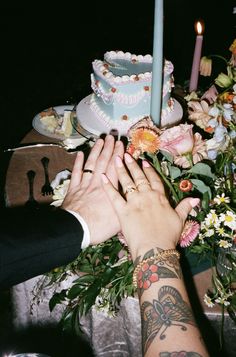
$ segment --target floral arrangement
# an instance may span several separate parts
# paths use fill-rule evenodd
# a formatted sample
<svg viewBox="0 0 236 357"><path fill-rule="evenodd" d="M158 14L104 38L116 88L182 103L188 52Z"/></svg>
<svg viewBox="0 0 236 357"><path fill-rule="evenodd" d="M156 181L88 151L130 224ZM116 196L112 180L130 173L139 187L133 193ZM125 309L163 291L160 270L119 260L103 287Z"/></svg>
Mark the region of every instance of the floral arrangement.
<svg viewBox="0 0 236 357"><path fill-rule="evenodd" d="M189 93L185 98L187 111L187 117L185 121L173 127L161 129L157 128L148 116L129 129L127 151L137 159L145 157L153 166L163 180L170 203L175 207L179 201L188 196L201 198L201 204L190 213L179 242L179 248L196 255L199 259L199 265L202 258L209 259L213 268L213 284L205 294L204 301L210 308L217 304L227 311L236 323L236 292L234 284L236 280L236 152L235 144L236 140L236 39L230 47L231 55L230 60L222 59L226 64L227 74L221 72L207 90ZM78 316L83 316L92 308L103 310L109 315L114 316L118 310L121 299L135 295L135 289L132 283L133 264L127 247L121 235L96 246L91 246L82 251L78 258L69 265L55 269L46 275L43 285L55 286L55 291L50 301L51 311L58 304L66 304L62 317L63 328L74 326L79 331L79 323ZM68 180L64 184L57 187L54 192L54 205L60 205L66 192ZM201 75L210 75L213 56L204 56L201 60ZM60 290L60 283L71 276L75 279L68 289Z"/></svg>

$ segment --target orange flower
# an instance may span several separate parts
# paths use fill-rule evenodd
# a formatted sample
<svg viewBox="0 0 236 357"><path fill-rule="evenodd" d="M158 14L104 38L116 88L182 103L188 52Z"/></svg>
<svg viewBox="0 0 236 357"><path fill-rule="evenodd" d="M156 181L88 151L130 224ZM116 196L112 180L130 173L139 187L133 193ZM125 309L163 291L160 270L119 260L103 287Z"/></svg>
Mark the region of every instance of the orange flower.
<svg viewBox="0 0 236 357"><path fill-rule="evenodd" d="M193 186L192 182L191 181L187 179L184 179L180 181L179 184L179 189L183 192L187 192L191 190Z"/></svg>
<svg viewBox="0 0 236 357"><path fill-rule="evenodd" d="M127 150L133 157L137 159L140 155L146 152L154 154L158 151L160 145L159 134L159 129L154 126L149 120L148 118L145 118L139 122L132 127L129 131L129 144Z"/></svg>

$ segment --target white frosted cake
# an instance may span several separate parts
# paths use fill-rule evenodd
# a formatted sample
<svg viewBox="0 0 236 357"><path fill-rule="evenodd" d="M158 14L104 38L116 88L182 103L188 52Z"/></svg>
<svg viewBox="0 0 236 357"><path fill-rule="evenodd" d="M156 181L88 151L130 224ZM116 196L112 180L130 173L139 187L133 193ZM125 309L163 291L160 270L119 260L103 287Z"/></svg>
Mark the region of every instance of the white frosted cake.
<svg viewBox="0 0 236 357"><path fill-rule="evenodd" d="M150 115L151 97L152 67L152 55L136 55L128 52L116 51L109 51L104 54L104 60L94 60L92 64L93 72L91 75L91 85L93 92L86 100L85 102L78 105L79 113L77 113L81 124L86 129L97 134L96 130L107 133L114 129L118 131L121 135L125 135L129 128L144 117ZM177 108L178 113L175 112L176 101L171 96L171 91L174 86L173 69L173 64L169 61L165 60L164 66L163 85L162 107L161 116L161 126L165 126L182 117L182 109L177 101ZM89 111L84 108L83 104L89 105ZM95 117L88 116L90 110Z"/></svg>

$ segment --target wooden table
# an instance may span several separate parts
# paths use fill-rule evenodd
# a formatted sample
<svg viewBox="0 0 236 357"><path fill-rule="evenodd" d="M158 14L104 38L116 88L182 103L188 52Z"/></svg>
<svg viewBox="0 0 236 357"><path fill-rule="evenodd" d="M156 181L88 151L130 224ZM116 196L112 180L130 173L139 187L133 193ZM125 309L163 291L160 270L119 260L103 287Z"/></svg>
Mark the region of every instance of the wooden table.
<svg viewBox="0 0 236 357"><path fill-rule="evenodd" d="M6 178L5 195L6 205L10 207L20 206L24 204L28 198L29 192L29 188L27 176L27 171L32 170L36 172L34 183L34 194L36 200L43 204L52 202L51 196L42 196L41 192L41 188L44 183L44 173L41 159L45 156L49 158L49 179L53 180L57 173L65 169L72 170L76 154L77 153L69 153L61 147L42 147L22 149L13 153L8 168ZM56 142L57 140L49 138L40 134L33 129L24 137L21 143L44 143Z"/></svg>
<svg viewBox="0 0 236 357"><path fill-rule="evenodd" d="M50 160L49 165L49 172L50 180L53 180L57 173L65 169L71 170L77 153L68 153L63 149L56 147L44 147L39 148L24 149L14 152L11 158L7 172L5 192L6 202L7 206L11 207L23 205L28 197L28 183L26 174L28 170L33 170L36 172L34 189L35 197L40 203L46 203L50 204L52 200L51 196L41 196L41 188L44 182L44 176L43 167L40 159L46 155ZM219 324L221 317L221 310L217 307L209 308L204 304L203 299L205 293L212 285L211 281L212 273L211 268L195 275L186 282L193 307L193 309L197 309L197 314L207 318L207 320ZM22 143L52 142L52 139L46 137L38 133L33 129L23 138ZM235 333L232 329L236 327L232 325L231 319L227 318L227 325L230 326L230 333ZM18 284L15 288L16 297L18 291L22 288L22 284ZM105 355L103 350L102 356L110 357L111 355ZM136 357L138 352L136 351L133 355ZM23 290L27 290L25 284ZM202 327L204 330L205 321ZM39 311L36 316L40 316ZM129 301L129 303L138 303ZM87 334L91 334L90 330ZM137 320L135 323L138 324ZM125 352L123 355L126 356ZM97 355L99 356L99 351Z"/></svg>

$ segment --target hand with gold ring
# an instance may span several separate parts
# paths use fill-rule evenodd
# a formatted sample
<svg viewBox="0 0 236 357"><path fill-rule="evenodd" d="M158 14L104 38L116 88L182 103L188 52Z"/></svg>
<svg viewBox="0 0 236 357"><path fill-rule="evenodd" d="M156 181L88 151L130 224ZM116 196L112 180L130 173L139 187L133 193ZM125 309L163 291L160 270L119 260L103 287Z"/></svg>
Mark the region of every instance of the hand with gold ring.
<svg viewBox="0 0 236 357"><path fill-rule="evenodd" d="M134 259L143 252L157 246L163 249L171 249L175 248L183 228L187 216L193 207L199 203L199 199L187 198L180 202L176 209L173 209L166 197L164 187L160 178L156 172L146 160L142 161L142 169L127 152L124 156L126 165L129 171L127 171L121 157L116 157L116 167L119 180L125 196L124 198L113 186L107 177L103 175L104 187L115 209L120 221L123 234L129 246L132 256Z"/></svg>
<svg viewBox="0 0 236 357"><path fill-rule="evenodd" d="M101 177L101 174L106 172L106 174L117 189L118 185L118 178L115 166L115 157L118 155L123 158L124 148L122 141L115 141L113 135L107 135L105 139L98 139L92 148L88 157L84 165L84 156L83 152L78 152L72 172L71 179L67 194L62 204L62 208L76 212L80 214L87 224L90 232L90 243L95 244L100 243L120 232L120 224L115 211L109 199L104 190Z"/></svg>

